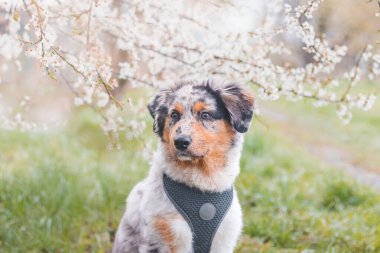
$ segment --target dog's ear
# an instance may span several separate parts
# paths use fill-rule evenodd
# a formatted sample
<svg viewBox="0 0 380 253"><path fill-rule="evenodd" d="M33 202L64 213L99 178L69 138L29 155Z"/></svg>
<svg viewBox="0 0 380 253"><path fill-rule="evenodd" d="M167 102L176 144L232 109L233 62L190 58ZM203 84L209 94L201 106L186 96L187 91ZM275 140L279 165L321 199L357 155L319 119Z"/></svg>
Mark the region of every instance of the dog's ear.
<svg viewBox="0 0 380 253"><path fill-rule="evenodd" d="M221 98L229 114L231 124L238 132L243 133L247 132L249 128L251 120L253 116L254 102L254 98L252 94L243 88L239 85L234 83L228 83L223 87L218 90Z"/></svg>
<svg viewBox="0 0 380 253"><path fill-rule="evenodd" d="M148 105L148 109L151 115L154 120L153 129L155 133L157 133L162 138L165 121L165 119L168 113L168 108L166 104L168 92L164 90L163 90L158 93Z"/></svg>

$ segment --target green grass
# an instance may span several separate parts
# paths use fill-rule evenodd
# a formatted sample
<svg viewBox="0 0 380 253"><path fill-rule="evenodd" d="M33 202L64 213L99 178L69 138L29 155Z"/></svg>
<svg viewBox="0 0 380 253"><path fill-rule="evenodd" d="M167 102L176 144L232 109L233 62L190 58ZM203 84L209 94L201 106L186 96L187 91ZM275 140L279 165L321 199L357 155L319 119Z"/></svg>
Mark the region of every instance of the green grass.
<svg viewBox="0 0 380 253"><path fill-rule="evenodd" d="M337 147L348 153L351 157L353 162L374 171L380 172L380 168L378 165L380 162L380 101L377 99L372 109L366 112L356 109L352 109L353 116L352 120L348 125L344 125L338 117L336 113L336 105L332 104L317 109L312 103L313 101L307 100L296 102L297 103L281 100L274 102L261 102L262 106L272 110L286 118L286 122L281 122L286 126L280 126L263 113L263 119L274 128L279 127L287 128L286 131L295 132L299 138L305 138L313 142L323 142ZM360 86L362 91L369 92L373 92L379 89L379 84L375 83L367 83Z"/></svg>
<svg viewBox="0 0 380 253"><path fill-rule="evenodd" d="M282 136L275 133L261 132L258 128L254 128L253 135L248 136L242 161L242 171L238 185L245 215L245 232L246 236L240 252L300 252L307 249L312 249L316 252L380 252L380 212L379 195L360 185L331 168L297 149L282 139Z"/></svg>
<svg viewBox="0 0 380 253"><path fill-rule="evenodd" d="M141 151L145 141L155 138L149 125L141 138L130 141L121 138L121 150L107 150L107 138L98 127L98 118L91 112L83 110L72 117L66 129L40 133L0 132L0 252L105 252L111 248L111 240L123 212L125 199L130 189L146 175L149 167L148 162L142 158ZM380 195L355 182L286 141L274 128L267 130L255 122L246 139L241 163L242 169L237 185L244 212L244 234L236 252L300 252L307 249L311 250L303 252L380 252Z"/></svg>

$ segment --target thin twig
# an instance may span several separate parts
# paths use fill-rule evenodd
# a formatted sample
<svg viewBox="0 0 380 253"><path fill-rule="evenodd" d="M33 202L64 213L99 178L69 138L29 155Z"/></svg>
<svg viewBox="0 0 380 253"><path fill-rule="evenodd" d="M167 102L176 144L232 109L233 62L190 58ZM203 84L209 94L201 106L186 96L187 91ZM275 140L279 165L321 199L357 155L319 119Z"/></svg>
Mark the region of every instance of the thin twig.
<svg viewBox="0 0 380 253"><path fill-rule="evenodd" d="M69 89L75 96L80 97L80 95L72 86L62 73L60 73L60 75L62 79L66 85ZM107 117L96 107L92 104L91 103L87 103L87 105L97 113L104 119L102 120L108 121Z"/></svg>
<svg viewBox="0 0 380 253"><path fill-rule="evenodd" d="M87 30L86 43L87 47L88 47L90 39L90 27L91 23L92 9L94 0L91 0L91 3L88 11L88 15Z"/></svg>
<svg viewBox="0 0 380 253"><path fill-rule="evenodd" d="M313 100L329 102L332 103L336 103L336 104L345 102L347 101L343 101L336 99L332 99L321 97L316 96L318 95L307 94L303 92L299 92L293 89L279 89L279 92L289 93L305 98ZM251 83L256 86L265 90L267 89L266 86L256 81L252 80L251 79Z"/></svg>
<svg viewBox="0 0 380 253"><path fill-rule="evenodd" d="M88 79L86 75L77 69L77 67L72 63L68 60L67 61L66 57L61 54L55 47L51 47L52 50L65 62L77 73L79 74L86 80Z"/></svg>
<svg viewBox="0 0 380 253"><path fill-rule="evenodd" d="M110 87L112 90L112 88L109 84L105 82L103 78L101 76L98 70L97 71L98 77L100 82L104 87L109 97L115 104L119 109L123 110L123 104L114 97L111 92Z"/></svg>
<svg viewBox="0 0 380 253"><path fill-rule="evenodd" d="M344 101L349 93L353 85L353 83L356 78L358 74L358 69L361 61L363 57L363 55L368 45L368 43L361 51L354 67L355 72L354 74L350 79L347 87L341 98L342 101Z"/></svg>

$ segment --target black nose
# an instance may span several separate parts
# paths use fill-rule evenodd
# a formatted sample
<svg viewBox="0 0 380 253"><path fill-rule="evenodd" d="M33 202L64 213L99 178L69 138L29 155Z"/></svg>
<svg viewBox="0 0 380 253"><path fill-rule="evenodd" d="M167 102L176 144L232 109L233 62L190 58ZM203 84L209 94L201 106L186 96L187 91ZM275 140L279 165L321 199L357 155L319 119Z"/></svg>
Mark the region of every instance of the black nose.
<svg viewBox="0 0 380 253"><path fill-rule="evenodd" d="M190 136L181 136L177 138L174 141L175 146L178 150L183 151L187 149L191 143L191 141L192 141Z"/></svg>

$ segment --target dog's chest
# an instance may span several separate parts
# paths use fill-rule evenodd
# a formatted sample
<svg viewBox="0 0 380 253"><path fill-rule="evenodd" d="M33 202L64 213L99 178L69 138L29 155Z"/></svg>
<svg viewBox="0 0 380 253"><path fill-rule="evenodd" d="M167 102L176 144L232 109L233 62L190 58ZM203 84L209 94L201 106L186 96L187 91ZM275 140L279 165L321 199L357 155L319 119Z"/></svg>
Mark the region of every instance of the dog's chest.
<svg viewBox="0 0 380 253"><path fill-rule="evenodd" d="M182 215L189 225L193 234L193 251L197 253L206 253L210 252L214 236L230 207L233 199L233 188L230 189L223 192L203 192L198 189L189 187L187 185L174 181L164 174L163 178L164 188L165 192L172 203L181 215Z"/></svg>

